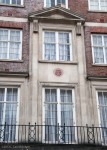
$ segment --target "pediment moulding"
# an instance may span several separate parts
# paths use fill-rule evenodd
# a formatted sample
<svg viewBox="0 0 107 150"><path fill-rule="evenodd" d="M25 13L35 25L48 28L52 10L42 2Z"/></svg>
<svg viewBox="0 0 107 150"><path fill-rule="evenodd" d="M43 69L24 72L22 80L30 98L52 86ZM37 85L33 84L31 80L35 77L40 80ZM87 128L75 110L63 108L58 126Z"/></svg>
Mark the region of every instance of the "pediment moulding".
<svg viewBox="0 0 107 150"><path fill-rule="evenodd" d="M62 23L66 23L69 22L67 23L73 22L75 23L79 22L84 23L85 21L85 19L79 15L73 12L72 11L65 8L59 6L55 6L55 7L48 8L37 11L29 14L28 19L29 17L29 21L39 20L37 21L40 22L47 21L51 20L50 21L54 20L59 21L58 23L60 23L61 20L62 21L66 21Z"/></svg>

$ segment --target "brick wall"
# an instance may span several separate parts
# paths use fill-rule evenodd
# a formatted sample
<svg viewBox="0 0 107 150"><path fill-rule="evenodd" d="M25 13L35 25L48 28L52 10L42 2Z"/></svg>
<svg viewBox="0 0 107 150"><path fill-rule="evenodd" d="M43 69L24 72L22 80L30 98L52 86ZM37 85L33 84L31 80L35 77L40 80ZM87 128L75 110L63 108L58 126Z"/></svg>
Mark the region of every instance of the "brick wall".
<svg viewBox="0 0 107 150"><path fill-rule="evenodd" d="M19 23L13 22L4 22L0 21L0 28L16 29L21 29L22 31L22 62L18 61L20 62L10 61L12 62L7 61L9 62L5 61L0 61L0 72L28 72L29 66L29 27L28 23L21 23L17 22Z"/></svg>
<svg viewBox="0 0 107 150"><path fill-rule="evenodd" d="M105 66L97 66L93 65L92 56L91 40L91 34L94 33L102 33L100 34L106 33L107 35L107 28L101 27L85 27L85 43L86 55L86 59L87 73L88 76L99 76L103 77L107 76L107 67Z"/></svg>
<svg viewBox="0 0 107 150"><path fill-rule="evenodd" d="M7 5L2 6L4 5L0 5L0 16L2 16L9 17L7 16L14 17L27 17L28 15L28 13L35 11L36 11L43 8L43 0L24 0L24 7L16 7L8 5L6 6Z"/></svg>
<svg viewBox="0 0 107 150"><path fill-rule="evenodd" d="M88 0L68 0L69 2L69 8L72 8L70 9L78 14L83 16L84 18L85 16L86 21L95 22L107 22L107 13L105 12L106 13L102 12L104 13L98 12L100 13L96 12L88 11Z"/></svg>

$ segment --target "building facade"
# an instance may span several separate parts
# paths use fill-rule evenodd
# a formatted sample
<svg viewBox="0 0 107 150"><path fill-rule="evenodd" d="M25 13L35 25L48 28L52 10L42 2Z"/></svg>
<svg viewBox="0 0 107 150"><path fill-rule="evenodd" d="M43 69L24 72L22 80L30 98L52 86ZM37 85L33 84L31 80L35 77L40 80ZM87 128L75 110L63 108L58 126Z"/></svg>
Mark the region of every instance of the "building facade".
<svg viewBox="0 0 107 150"><path fill-rule="evenodd" d="M38 0L0 0L0 114L1 134L1 144L5 141L10 142L20 141L22 142L27 140L30 142L34 141L56 143L79 143L77 139L80 139L80 142L87 143L95 142L105 145L107 140L106 128L107 126L107 105L106 107L107 99L107 30L107 1L97 0ZM88 134L91 130L91 140L87 138L86 134L90 137ZM85 127L87 123L90 128ZM95 131L92 125L96 126ZM32 133L32 130L38 133ZM25 125L23 126L19 127L19 125ZM104 130L101 129L105 126Z"/></svg>

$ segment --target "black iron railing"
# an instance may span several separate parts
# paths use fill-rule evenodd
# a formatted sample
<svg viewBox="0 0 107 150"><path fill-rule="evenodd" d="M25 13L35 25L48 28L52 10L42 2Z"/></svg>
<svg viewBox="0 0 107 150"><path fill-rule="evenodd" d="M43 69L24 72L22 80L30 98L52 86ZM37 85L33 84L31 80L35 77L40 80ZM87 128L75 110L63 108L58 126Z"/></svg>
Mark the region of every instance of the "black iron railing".
<svg viewBox="0 0 107 150"><path fill-rule="evenodd" d="M93 127L85 126L64 126L66 125L60 126L59 124L57 125L38 125L35 123L34 125L28 124L30 125L10 125L6 124L4 125L0 125L0 143L37 143L56 144L84 144L107 145L107 128L105 127L97 127L91 126Z"/></svg>

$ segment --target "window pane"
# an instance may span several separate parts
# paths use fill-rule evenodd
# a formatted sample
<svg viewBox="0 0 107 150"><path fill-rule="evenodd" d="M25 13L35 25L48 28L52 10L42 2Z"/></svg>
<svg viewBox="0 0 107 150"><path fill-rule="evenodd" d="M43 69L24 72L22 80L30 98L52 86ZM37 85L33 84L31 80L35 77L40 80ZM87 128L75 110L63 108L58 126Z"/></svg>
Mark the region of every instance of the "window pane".
<svg viewBox="0 0 107 150"><path fill-rule="evenodd" d="M18 60L20 57L21 39L21 36L20 31L16 30L4 30L0 29L0 59L14 59Z"/></svg>
<svg viewBox="0 0 107 150"><path fill-rule="evenodd" d="M72 90L60 90L61 102L71 103L72 101Z"/></svg>
<svg viewBox="0 0 107 150"><path fill-rule="evenodd" d="M48 102L56 102L57 101L56 90L57 89L45 89L45 101Z"/></svg>
<svg viewBox="0 0 107 150"><path fill-rule="evenodd" d="M8 44L7 42L0 42L0 58L2 59L6 59L7 57Z"/></svg>
<svg viewBox="0 0 107 150"><path fill-rule="evenodd" d="M4 88L0 88L0 101L4 101L4 95L5 89Z"/></svg>
<svg viewBox="0 0 107 150"><path fill-rule="evenodd" d="M57 104L46 104L45 107L45 121L46 125L56 125L57 121Z"/></svg>
<svg viewBox="0 0 107 150"><path fill-rule="evenodd" d="M98 92L98 96L99 106L100 110L99 108L100 111L100 115L101 125L103 127L107 127L107 92Z"/></svg>
<svg viewBox="0 0 107 150"><path fill-rule="evenodd" d="M98 0L90 0L90 9L93 10L99 10L99 4Z"/></svg>
<svg viewBox="0 0 107 150"><path fill-rule="evenodd" d="M20 43L10 43L10 47L9 56L10 59L18 59L19 57L19 55Z"/></svg>
<svg viewBox="0 0 107 150"><path fill-rule="evenodd" d="M4 103L0 103L0 125L4 124L3 120L4 108Z"/></svg>
<svg viewBox="0 0 107 150"><path fill-rule="evenodd" d="M7 4L10 4L10 0L5 0L6 5Z"/></svg>
<svg viewBox="0 0 107 150"><path fill-rule="evenodd" d="M8 39L8 30L4 30L0 29L0 41L7 41Z"/></svg>
<svg viewBox="0 0 107 150"><path fill-rule="evenodd" d="M64 124L67 126L73 126L73 109L72 105L62 104L61 105L61 125L65 125Z"/></svg>
<svg viewBox="0 0 107 150"><path fill-rule="evenodd" d="M69 33L59 33L59 44L60 42L59 47L59 59L61 60L70 61L70 48L69 37ZM61 45L61 43L62 43L62 44Z"/></svg>
<svg viewBox="0 0 107 150"><path fill-rule="evenodd" d="M51 43L49 42L54 43L55 43L55 32L45 32L45 38L44 36L45 43Z"/></svg>
<svg viewBox="0 0 107 150"><path fill-rule="evenodd" d="M98 47L94 47L94 60L95 62L93 63L104 63L104 59L103 48Z"/></svg>
<svg viewBox="0 0 107 150"><path fill-rule="evenodd" d="M100 0L101 10L105 10L106 12L107 8L107 0Z"/></svg>
<svg viewBox="0 0 107 150"><path fill-rule="evenodd" d="M10 41L20 42L20 31L10 31Z"/></svg>
<svg viewBox="0 0 107 150"><path fill-rule="evenodd" d="M7 96L6 100L12 102L10 101L14 101L17 102L17 98L18 90L16 88L12 89L13 88L8 88L7 91Z"/></svg>
<svg viewBox="0 0 107 150"><path fill-rule="evenodd" d="M59 47L59 60L71 61L70 60L70 46L68 45L60 44Z"/></svg>
<svg viewBox="0 0 107 150"><path fill-rule="evenodd" d="M55 0L46 0L46 7L51 7L55 6Z"/></svg>
<svg viewBox="0 0 107 150"><path fill-rule="evenodd" d="M69 43L69 33L59 33L59 43L61 43L65 44Z"/></svg>
<svg viewBox="0 0 107 150"><path fill-rule="evenodd" d="M17 4L20 5L21 5L21 0L17 0Z"/></svg>
<svg viewBox="0 0 107 150"><path fill-rule="evenodd" d="M16 124L16 119L17 107L17 103L15 104L11 104L7 103L6 106L5 118L5 122L7 122L9 124Z"/></svg>
<svg viewBox="0 0 107 150"><path fill-rule="evenodd" d="M103 45L102 42L102 36L100 35L93 35L93 45L96 46L102 46Z"/></svg>
<svg viewBox="0 0 107 150"><path fill-rule="evenodd" d="M45 59L48 60L56 60L56 53L55 48L55 44L45 44Z"/></svg>
<svg viewBox="0 0 107 150"><path fill-rule="evenodd" d="M57 4L65 4L65 0L57 0Z"/></svg>
<svg viewBox="0 0 107 150"><path fill-rule="evenodd" d="M17 4L17 0L12 0L12 4Z"/></svg>

